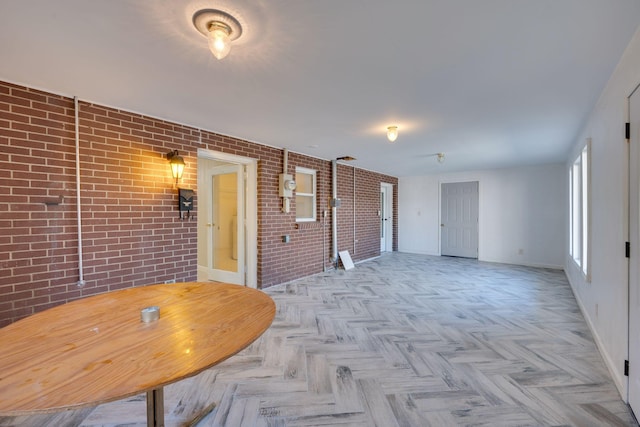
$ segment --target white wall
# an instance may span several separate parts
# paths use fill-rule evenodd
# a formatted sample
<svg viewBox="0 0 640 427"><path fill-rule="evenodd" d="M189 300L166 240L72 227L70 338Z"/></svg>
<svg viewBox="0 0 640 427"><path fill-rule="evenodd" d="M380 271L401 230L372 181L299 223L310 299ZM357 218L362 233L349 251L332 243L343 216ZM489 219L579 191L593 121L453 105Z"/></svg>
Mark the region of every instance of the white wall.
<svg viewBox="0 0 640 427"><path fill-rule="evenodd" d="M565 166L560 164L505 169L399 178L399 251L439 255L439 216L440 184L446 182L479 181L479 259L485 261L560 268L564 267L566 248L566 196L567 184Z"/></svg>
<svg viewBox="0 0 640 427"><path fill-rule="evenodd" d="M627 399L627 383L623 373L624 362L628 353L628 263L624 253L624 242L628 240L627 192L628 184L628 163L627 144L624 138L624 124L627 120L627 98L640 82L640 32L637 32L627 48L621 60L609 81L587 123L576 140L569 161L575 157L587 138L592 138L591 155L591 180L592 184L591 225L592 254L591 259L591 283L587 283L568 256L566 260L566 271L575 294L620 392L623 398Z"/></svg>

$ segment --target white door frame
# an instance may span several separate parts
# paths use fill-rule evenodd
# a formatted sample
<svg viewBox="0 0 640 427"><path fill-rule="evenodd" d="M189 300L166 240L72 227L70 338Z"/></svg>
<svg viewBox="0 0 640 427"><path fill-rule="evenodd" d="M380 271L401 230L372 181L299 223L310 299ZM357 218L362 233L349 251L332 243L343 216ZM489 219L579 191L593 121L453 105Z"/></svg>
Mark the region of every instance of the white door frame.
<svg viewBox="0 0 640 427"><path fill-rule="evenodd" d="M640 363L640 334L638 330L637 321L640 315L640 257L640 211L640 111L633 110L631 105L640 105L640 86L636 86L627 99L627 121L630 125L630 138L627 145L628 164L627 169L628 184L627 199L628 209L627 228L628 240L631 245L630 255L627 261L628 271L627 316L627 359L633 368L629 368L629 374L626 378L626 400L636 416L640 415L640 389L638 385L640 378L637 367Z"/></svg>
<svg viewBox="0 0 640 427"><path fill-rule="evenodd" d="M197 157L201 158L243 165L245 166L246 175L245 180L245 216L246 220L245 227L245 271L246 277L244 283L246 287L257 288L257 159L248 158L210 150L198 148Z"/></svg>
<svg viewBox="0 0 640 427"><path fill-rule="evenodd" d="M386 206L381 206L380 220L384 225L384 239L381 238L381 252L389 252L393 251L393 215L394 211L393 200L393 184L385 183L381 183L381 194L384 194L384 201L380 202ZM385 218L381 218L384 213Z"/></svg>

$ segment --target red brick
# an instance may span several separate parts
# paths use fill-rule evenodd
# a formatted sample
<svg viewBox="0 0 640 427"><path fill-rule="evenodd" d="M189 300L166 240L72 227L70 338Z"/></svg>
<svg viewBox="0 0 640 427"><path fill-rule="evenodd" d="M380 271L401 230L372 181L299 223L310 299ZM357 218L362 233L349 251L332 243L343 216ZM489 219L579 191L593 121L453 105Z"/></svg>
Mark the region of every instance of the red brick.
<svg viewBox="0 0 640 427"><path fill-rule="evenodd" d="M0 234L9 239L0 245L0 258L4 266L0 273L0 294L8 300L0 303L0 324L6 324L35 311L95 293L175 279L189 281L197 279L197 223L177 220L175 192L164 154L176 148L186 160L187 169L180 185L197 190L197 147L258 159L258 285L264 287L322 271L327 266L331 248L330 232L318 222L296 229L294 201L292 214L282 214L277 189L278 177L282 167L282 150L94 104L80 103L83 236L85 287L78 290L77 224L75 218L75 150L73 138L73 99L63 97L0 82L0 127L8 121L14 129L0 128L0 139L11 152L0 152L0 203L0 229ZM381 182L398 183L396 178L356 169L356 247L352 257L357 261L379 254L377 207ZM354 168L340 164L339 194L344 206L338 210L339 248L354 250L353 182ZM289 159L290 173L300 166L318 170L318 217L327 205L331 190L331 163L327 161L292 153ZM45 206L45 200L64 195L61 205ZM291 235L291 244L282 244L282 234ZM33 291L29 298L23 291Z"/></svg>

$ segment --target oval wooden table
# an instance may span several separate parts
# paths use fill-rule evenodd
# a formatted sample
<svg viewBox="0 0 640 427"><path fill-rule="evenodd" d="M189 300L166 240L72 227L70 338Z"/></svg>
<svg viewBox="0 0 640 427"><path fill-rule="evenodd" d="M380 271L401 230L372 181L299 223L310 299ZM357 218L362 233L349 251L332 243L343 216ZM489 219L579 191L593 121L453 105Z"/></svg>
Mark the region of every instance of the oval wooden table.
<svg viewBox="0 0 640 427"><path fill-rule="evenodd" d="M95 405L147 392L148 426L164 425L163 386L194 375L225 360L248 346L269 327L275 315L275 305L271 298L260 291L236 285L192 282L131 288L85 298L41 312L0 329L0 415L20 415L58 411ZM160 309L160 319L147 324L141 321L141 309L157 305Z"/></svg>

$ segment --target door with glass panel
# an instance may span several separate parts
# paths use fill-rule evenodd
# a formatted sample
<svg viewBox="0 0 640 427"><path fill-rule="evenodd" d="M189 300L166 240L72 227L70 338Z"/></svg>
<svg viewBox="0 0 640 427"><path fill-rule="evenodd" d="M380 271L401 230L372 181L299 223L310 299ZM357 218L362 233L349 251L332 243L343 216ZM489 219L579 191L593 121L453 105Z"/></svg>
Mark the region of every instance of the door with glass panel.
<svg viewBox="0 0 640 427"><path fill-rule="evenodd" d="M393 251L393 209L392 202L393 186L389 184L381 183L379 219L380 217L380 252Z"/></svg>
<svg viewBox="0 0 640 427"><path fill-rule="evenodd" d="M198 250L199 264L199 280L208 280L238 284L244 284L244 241L244 173L242 165L234 164L221 164L221 162L211 162L202 168L201 182L203 186L200 191L205 191L209 197L204 198L200 213L200 227L205 227L206 238Z"/></svg>

